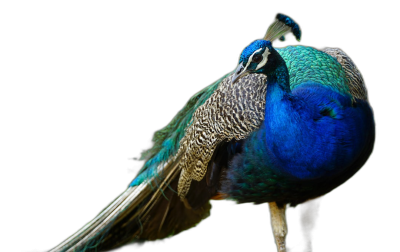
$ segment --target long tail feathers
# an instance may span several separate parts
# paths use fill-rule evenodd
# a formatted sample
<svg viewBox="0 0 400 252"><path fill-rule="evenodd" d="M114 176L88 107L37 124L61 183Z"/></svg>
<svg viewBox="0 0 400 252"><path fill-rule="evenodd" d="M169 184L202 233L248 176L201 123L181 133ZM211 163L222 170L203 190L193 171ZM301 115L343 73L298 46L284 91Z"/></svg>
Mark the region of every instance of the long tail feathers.
<svg viewBox="0 0 400 252"><path fill-rule="evenodd" d="M187 209L177 196L176 189L179 176L179 172L178 168L179 158L176 158L168 163L158 171L156 176L144 182L137 186L129 187L104 209L91 221L71 236L48 252L75 252L106 251L134 241L161 239L180 232L193 226L209 215L210 205L208 202L198 209Z"/></svg>
<svg viewBox="0 0 400 252"><path fill-rule="evenodd" d="M117 220L128 207L135 205L134 199L138 200L137 195L144 189L145 185L143 185L136 187L132 187L128 188L102 211L91 221L71 236L54 248L50 250L50 252L71 251L75 251L83 245L88 244L96 238L100 233L104 232L107 227L109 228L110 224L115 224ZM85 251L85 248L82 248L82 251Z"/></svg>

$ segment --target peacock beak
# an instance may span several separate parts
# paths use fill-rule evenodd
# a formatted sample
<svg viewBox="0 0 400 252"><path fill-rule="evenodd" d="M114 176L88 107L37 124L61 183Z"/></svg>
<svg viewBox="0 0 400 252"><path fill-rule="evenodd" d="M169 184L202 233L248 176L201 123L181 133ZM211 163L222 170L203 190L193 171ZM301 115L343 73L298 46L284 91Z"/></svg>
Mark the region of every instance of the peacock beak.
<svg viewBox="0 0 400 252"><path fill-rule="evenodd" d="M232 79L232 84L234 84L237 80L246 75L249 74L249 71L244 68L243 63L240 63L235 71L234 71Z"/></svg>

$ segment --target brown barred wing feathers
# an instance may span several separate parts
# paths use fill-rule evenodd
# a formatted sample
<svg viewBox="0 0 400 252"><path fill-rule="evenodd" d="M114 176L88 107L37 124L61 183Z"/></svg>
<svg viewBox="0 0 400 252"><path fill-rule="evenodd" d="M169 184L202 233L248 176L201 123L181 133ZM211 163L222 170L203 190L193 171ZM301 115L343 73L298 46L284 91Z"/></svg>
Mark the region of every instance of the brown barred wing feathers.
<svg viewBox="0 0 400 252"><path fill-rule="evenodd" d="M192 180L201 181L204 177L207 171L208 164L212 157L215 150L220 143L230 141L234 139L239 140L246 138L250 133L259 128L264 119L266 88L266 76L261 74L250 74L243 77L232 85L232 76L227 77L221 82L219 86L206 102L196 110L191 121L186 128L186 133L180 142L180 148L177 155L182 155L179 165L181 172L178 185L178 194L183 201L189 191Z"/></svg>
<svg viewBox="0 0 400 252"><path fill-rule="evenodd" d="M341 65L345 72L350 92L353 97L364 100L368 100L366 87L364 81L360 72L349 56L342 50L338 48L324 48L322 51L331 56L335 58Z"/></svg>

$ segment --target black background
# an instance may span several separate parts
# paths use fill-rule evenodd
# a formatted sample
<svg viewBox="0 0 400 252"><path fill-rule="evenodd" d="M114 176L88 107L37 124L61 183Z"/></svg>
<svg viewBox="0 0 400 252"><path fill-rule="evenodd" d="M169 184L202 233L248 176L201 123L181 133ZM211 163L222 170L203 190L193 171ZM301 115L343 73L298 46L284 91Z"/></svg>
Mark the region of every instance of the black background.
<svg viewBox="0 0 400 252"><path fill-rule="evenodd" d="M392 240L391 227L395 226L396 210L392 206L397 188L395 181L395 164L389 161L389 147L389 143L395 140L385 125L390 125L387 114L389 99L394 85L391 81L390 58L395 57L390 46L392 24L385 12L373 5L351 10L341 5L320 7L311 5L277 7L270 3L263 4L247 1L228 8L194 5L161 5L154 3L141 6L34 6L36 9L46 8L31 14L27 21L20 24L19 59L24 68L17 73L12 89L5 98L11 98L6 110L12 116L9 120L11 141L8 150L13 161L5 167L15 175L2 177L8 182L12 182L4 193L12 198L4 200L5 208L11 211L8 243L16 251L42 252L51 249L80 228L123 191L143 164L135 160L143 149L150 148L152 133L166 125L193 94L235 68L241 50L252 41L263 37L275 14L281 12L291 16L299 23L303 31L302 44L318 48L337 47L345 51L355 62L363 74L368 87L370 100L377 122L377 142L374 154L361 172L347 183L323 199L316 237L316 251L384 251L397 246L398 242ZM152 251L162 249L178 251L205 250L261 249L265 251L276 251L270 226L268 206L235 205L227 202L215 202L211 217L196 228L169 240L125 249L120 251ZM301 251L301 239L296 210L288 210L289 242L290 251ZM297 43L289 35L286 43L273 43L278 47Z"/></svg>

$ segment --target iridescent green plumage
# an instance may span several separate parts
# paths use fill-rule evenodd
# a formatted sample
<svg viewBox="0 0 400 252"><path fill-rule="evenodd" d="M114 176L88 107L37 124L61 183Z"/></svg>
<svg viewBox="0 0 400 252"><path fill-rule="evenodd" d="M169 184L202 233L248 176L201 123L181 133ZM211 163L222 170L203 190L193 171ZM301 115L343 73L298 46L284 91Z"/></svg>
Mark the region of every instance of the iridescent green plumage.
<svg viewBox="0 0 400 252"><path fill-rule="evenodd" d="M289 72L291 90L300 84L309 81L320 83L330 87L335 90L343 94L349 94L349 82L341 65L334 58L327 54L311 47L299 46L290 46L277 50L285 61Z"/></svg>
<svg viewBox="0 0 400 252"><path fill-rule="evenodd" d="M342 94L350 94L350 80L346 78L346 74L341 64L334 58L324 52L311 47L299 46L290 46L276 49L285 61L289 71L291 88L292 89L304 82L311 81L323 84ZM194 112L200 106L209 98L218 87L222 80L229 76L232 73L229 73L191 97L186 104L167 126L153 134L153 147L147 150L142 153L141 159L146 161L137 178L132 182L131 186L141 184L146 178L150 178L155 175L157 167L176 154L179 148L179 143L185 134L185 130L192 118Z"/></svg>
<svg viewBox="0 0 400 252"><path fill-rule="evenodd" d="M326 49L322 51L309 47L295 45L275 50L269 40L279 38L291 30L298 40L302 34L299 27L290 17L278 14L277 19L266 34L267 40L256 40L242 52L237 69L218 80L191 97L169 124L154 134L152 147L142 153L141 158L145 163L138 175L124 192L88 224L50 252L97 251L109 250L130 242L160 239L179 233L196 225L210 214L210 199L232 198L238 202L273 202L281 213L287 203L295 205L328 192L344 182L356 172L368 158L373 146L373 136L367 138L368 145L362 155L347 155L352 151L350 142L363 143L350 137L364 138L354 134L362 123L367 121L366 134L373 131L373 121L372 112L358 118L357 113L365 108L370 112L362 77L350 59L339 49ZM338 120L347 111L351 120ZM320 153L329 153L329 162ZM285 243L279 240L279 252ZM361 104L357 109L353 109L356 102ZM330 111L319 110L322 105ZM337 119L334 109L340 112ZM310 151L304 154L305 145ZM300 92L292 95L291 90ZM314 153L314 144L318 144Z"/></svg>
<svg viewBox="0 0 400 252"><path fill-rule="evenodd" d="M180 142L185 134L185 129L190 122L195 111L200 106L211 96L221 81L231 74L230 72L215 82L200 91L190 98L186 104L172 120L169 124L160 130L155 132L152 139L153 145L151 148L143 152L140 159L146 161L137 178L133 180L130 186L138 185L141 183L147 178L154 176L157 168L160 164L167 162L170 158L176 154L180 146Z"/></svg>

